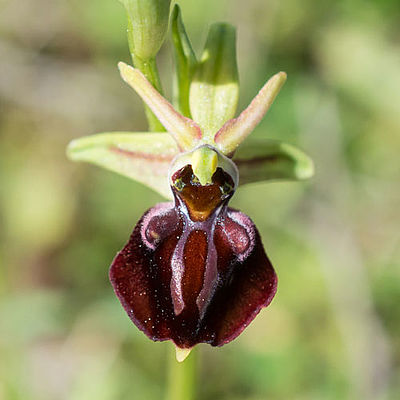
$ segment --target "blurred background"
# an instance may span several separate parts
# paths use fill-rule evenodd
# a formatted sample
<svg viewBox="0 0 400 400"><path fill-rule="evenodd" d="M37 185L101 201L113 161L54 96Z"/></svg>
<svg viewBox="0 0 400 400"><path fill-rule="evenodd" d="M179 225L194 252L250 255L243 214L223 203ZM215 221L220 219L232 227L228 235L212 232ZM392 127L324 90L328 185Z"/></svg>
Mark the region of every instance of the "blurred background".
<svg viewBox="0 0 400 400"><path fill-rule="evenodd" d="M262 400L400 399L400 3L396 0L283 0L180 0L183 16L198 55L202 48L209 23L223 20L238 27L238 55L241 83L241 109L246 105L270 75L282 69L288 73L288 80L269 113L253 135L284 140L301 147L315 159L316 175L310 182L259 184L240 188L231 204L251 216L260 230L268 253L281 279L275 300L236 341L218 350L202 344L199 399ZM69 140L98 132L147 129L140 98L120 80L115 64L120 60L129 61L124 10L117 0L0 0L0 400L90 400L161 399L165 389L168 343L153 343L132 325L113 293L107 277L109 263L124 244L140 215L162 198L141 185L91 165L69 163L64 154ZM170 94L173 61L169 42L158 56L164 86Z"/></svg>

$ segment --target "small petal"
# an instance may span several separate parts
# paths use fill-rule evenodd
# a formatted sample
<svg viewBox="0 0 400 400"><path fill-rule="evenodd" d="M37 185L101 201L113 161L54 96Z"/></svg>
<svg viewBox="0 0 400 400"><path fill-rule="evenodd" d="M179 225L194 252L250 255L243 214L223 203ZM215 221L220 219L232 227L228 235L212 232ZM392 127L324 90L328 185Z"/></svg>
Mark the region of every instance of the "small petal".
<svg viewBox="0 0 400 400"><path fill-rule="evenodd" d="M215 136L215 142L216 146L224 155L232 155L236 149L243 140L252 132L262 119L272 104L275 98L286 80L286 73L282 72L279 72L271 78L269 80L259 92L246 109L236 118L232 119L225 123Z"/></svg>
<svg viewBox="0 0 400 400"><path fill-rule="evenodd" d="M181 148L185 150L193 148L201 137L201 131L198 125L190 119L183 116L175 110L171 104L156 90L140 71L120 61L118 65L123 80L127 83L134 89L153 112L164 126L168 132L172 134Z"/></svg>

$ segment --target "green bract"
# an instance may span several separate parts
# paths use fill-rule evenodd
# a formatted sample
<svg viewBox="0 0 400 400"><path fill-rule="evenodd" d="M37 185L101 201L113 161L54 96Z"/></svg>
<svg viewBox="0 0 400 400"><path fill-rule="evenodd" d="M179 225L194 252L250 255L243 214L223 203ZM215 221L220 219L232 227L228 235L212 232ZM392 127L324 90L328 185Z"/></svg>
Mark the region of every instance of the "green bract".
<svg viewBox="0 0 400 400"><path fill-rule="evenodd" d="M215 24L211 26L201 60L197 61L184 27L179 7L175 6L172 15L172 34L176 64L176 73L174 89L174 107L162 94L154 57L163 41L168 23L169 1L144 1L122 0L128 11L130 30L128 34L135 68L120 61L119 66L121 75L125 82L135 90L148 107L147 115L152 133L135 133L125 132L105 133L74 140L68 147L68 156L75 161L87 161L116 172L147 185L167 198L171 198L169 175L181 165L191 165L195 176L203 186L210 184L214 173L218 167L232 172L232 176L239 174L240 184L272 180L298 180L313 176L313 162L302 151L288 144L266 139L258 142L247 142L242 146L238 147L255 128L268 110L286 79L285 72L279 72L268 81L251 102L235 119L239 90L235 43L235 29L227 24ZM145 64L140 57L149 57Z"/></svg>
<svg viewBox="0 0 400 400"><path fill-rule="evenodd" d="M196 57L187 34L183 23L179 6L176 4L173 10L171 20L172 39L173 39L176 70L174 77L174 104L181 114L187 117L191 117L189 102L189 90L191 81L197 65Z"/></svg>

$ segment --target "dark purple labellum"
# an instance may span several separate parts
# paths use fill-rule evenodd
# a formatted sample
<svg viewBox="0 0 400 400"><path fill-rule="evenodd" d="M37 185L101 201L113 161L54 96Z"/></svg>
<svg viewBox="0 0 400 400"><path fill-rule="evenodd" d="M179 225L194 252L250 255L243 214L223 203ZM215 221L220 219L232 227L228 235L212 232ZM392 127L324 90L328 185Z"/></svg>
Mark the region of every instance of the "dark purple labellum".
<svg viewBox="0 0 400 400"><path fill-rule="evenodd" d="M175 203L161 203L146 212L136 226L127 244L114 260L110 269L110 279L117 295L132 321L152 340L173 340L176 345L182 348L190 348L201 342L209 343L214 346L221 346L236 338L255 317L261 309L270 303L276 291L277 279L273 268L264 251L258 231L250 218L240 212L226 207L233 194L234 183L230 176L219 167L213 176L213 184L202 186L193 173L191 166L187 165L172 176Z"/></svg>

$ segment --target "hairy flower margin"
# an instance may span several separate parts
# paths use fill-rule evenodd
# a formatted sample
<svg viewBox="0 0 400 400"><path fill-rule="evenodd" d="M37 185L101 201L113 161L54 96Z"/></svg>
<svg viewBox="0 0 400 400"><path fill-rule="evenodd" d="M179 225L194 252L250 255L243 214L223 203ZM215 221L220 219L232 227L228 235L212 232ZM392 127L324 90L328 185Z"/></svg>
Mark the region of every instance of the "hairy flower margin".
<svg viewBox="0 0 400 400"><path fill-rule="evenodd" d="M237 337L262 309L270 303L276 292L277 277L264 249L257 229L248 216L227 206L239 184L272 180L301 180L313 176L313 162L300 150L288 144L270 140L242 143L255 128L268 110L286 79L285 72L276 73L263 87L245 110L235 117L239 91L235 44L235 29L227 24L215 24L211 26L202 57L197 60L185 30L178 5L172 12L171 22L176 64L173 107L162 95L154 58L164 40L169 16L169 1L122 0L128 11L128 38L135 68L122 62L118 65L123 80L137 92L147 106L147 116L151 128L161 124L167 132L117 132L100 134L77 139L70 143L67 153L72 160L91 162L145 184L173 202L159 204L147 211L137 224L128 242L111 264L109 276L115 292L131 320L153 341L172 340L179 350L177 354L180 361L198 343L208 343L214 346L222 346ZM154 22L154 26L144 25L141 20Z"/></svg>

